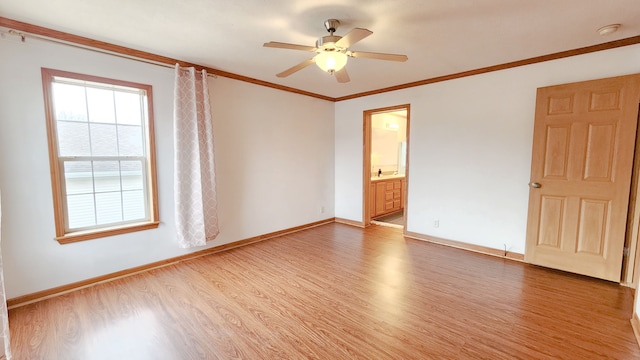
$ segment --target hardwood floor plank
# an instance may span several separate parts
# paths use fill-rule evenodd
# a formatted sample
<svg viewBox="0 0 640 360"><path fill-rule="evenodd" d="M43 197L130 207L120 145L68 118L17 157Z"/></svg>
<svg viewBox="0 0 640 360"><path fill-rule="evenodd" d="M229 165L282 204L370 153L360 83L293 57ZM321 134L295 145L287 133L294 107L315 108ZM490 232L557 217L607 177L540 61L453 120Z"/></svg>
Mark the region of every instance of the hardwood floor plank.
<svg viewBox="0 0 640 360"><path fill-rule="evenodd" d="M639 359L640 353L630 323L633 290L615 284L403 237L400 230L377 226L361 229L339 224L329 224L248 246L198 258L87 288L10 310L10 325L14 357L19 360L94 359L461 359Z"/></svg>

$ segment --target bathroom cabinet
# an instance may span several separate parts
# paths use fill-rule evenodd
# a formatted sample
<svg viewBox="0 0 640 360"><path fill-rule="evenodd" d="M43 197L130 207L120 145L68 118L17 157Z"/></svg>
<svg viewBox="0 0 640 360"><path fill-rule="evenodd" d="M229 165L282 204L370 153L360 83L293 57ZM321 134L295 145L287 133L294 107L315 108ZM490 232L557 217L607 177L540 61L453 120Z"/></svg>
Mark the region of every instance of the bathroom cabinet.
<svg viewBox="0 0 640 360"><path fill-rule="evenodd" d="M403 191L404 193L404 177L396 177L392 178L372 178L371 183L371 195L370 202L371 216L375 217L402 210L404 206Z"/></svg>

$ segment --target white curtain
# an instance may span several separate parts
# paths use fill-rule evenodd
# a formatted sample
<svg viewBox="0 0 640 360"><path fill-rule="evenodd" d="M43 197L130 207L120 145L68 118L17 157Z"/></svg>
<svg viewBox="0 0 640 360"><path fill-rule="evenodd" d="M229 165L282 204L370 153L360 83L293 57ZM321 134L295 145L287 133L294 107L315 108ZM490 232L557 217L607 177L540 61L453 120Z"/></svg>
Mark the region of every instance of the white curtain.
<svg viewBox="0 0 640 360"><path fill-rule="evenodd" d="M183 248L202 246L208 241L215 239L219 232L218 225L212 121L209 99L206 70L198 72L193 68L182 68L176 63L175 72L174 111L174 131L175 171L174 175L175 187L175 211L178 243Z"/></svg>
<svg viewBox="0 0 640 360"><path fill-rule="evenodd" d="M0 343L0 359L4 359L11 360L10 338L9 333L8 312L7 307L3 273L2 260L1 251L0 253L0 316L2 319L1 324ZM2 216L1 205L1 195L0 198L0 243L1 241L1 220Z"/></svg>

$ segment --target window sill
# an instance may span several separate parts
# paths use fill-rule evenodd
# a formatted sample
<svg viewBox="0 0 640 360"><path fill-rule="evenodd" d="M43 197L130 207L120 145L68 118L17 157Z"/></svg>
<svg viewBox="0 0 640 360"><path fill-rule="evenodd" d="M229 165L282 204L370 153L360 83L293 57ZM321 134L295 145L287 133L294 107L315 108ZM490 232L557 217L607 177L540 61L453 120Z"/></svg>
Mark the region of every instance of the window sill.
<svg viewBox="0 0 640 360"><path fill-rule="evenodd" d="M154 221L150 222L138 223L120 226L88 231L82 231L70 233L54 238L61 244L65 244L82 241L105 237L123 234L133 232L157 228L159 225L159 221Z"/></svg>

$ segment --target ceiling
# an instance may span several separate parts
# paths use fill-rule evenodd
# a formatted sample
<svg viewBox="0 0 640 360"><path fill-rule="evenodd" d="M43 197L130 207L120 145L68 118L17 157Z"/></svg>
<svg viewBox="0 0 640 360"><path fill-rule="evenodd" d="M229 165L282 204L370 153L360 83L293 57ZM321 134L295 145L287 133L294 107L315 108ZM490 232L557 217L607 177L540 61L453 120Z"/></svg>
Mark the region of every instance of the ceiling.
<svg viewBox="0 0 640 360"><path fill-rule="evenodd" d="M331 97L339 97L534 57L640 35L640 7L637 0L326 0L114 0L107 1L46 0L0 0L0 16L73 34L174 58L236 74ZM356 26L374 31L372 35L352 46L352 50L406 54L409 59L406 63L350 58L346 67L352 80L348 83L337 83L332 75L323 72L315 66L310 66L286 78L277 78L275 74L311 57L313 53L262 47L263 42L275 41L314 46L317 38L326 35L323 23L328 18L337 18L342 24L335 34L343 35ZM619 31L605 36L598 35L597 28L613 23L623 24Z"/></svg>

